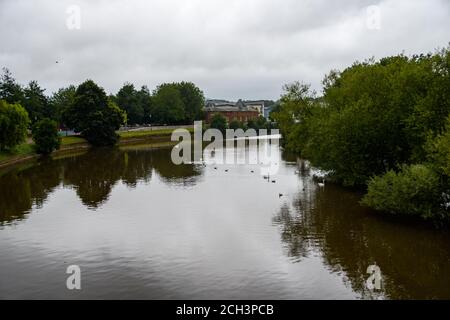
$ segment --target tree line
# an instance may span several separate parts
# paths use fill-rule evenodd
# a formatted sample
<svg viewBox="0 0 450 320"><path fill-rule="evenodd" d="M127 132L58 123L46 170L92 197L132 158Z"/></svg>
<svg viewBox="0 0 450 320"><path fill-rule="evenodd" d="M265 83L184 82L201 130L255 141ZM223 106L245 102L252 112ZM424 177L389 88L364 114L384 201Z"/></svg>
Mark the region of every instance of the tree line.
<svg viewBox="0 0 450 320"><path fill-rule="evenodd" d="M14 78L9 70L4 67L3 74L0 78L0 149L5 150L13 148L24 141L27 135L27 130L32 128L33 138L37 144L37 151L41 153L48 153L59 147L58 128L62 127L76 130L93 145L112 145L117 142L118 137L116 131L123 125L158 124L162 125L185 124L204 118L203 109L205 99L202 91L194 84L190 82L165 83L160 85L151 93L147 86L143 86L138 90L130 83L125 83L121 89L115 94L107 95L104 89L90 79L77 86L72 85L58 90L50 96L46 96L43 90L36 81L32 81L26 86L20 85Z"/></svg>
<svg viewBox="0 0 450 320"><path fill-rule="evenodd" d="M286 85L278 105L271 114L278 124L283 135L285 146L306 158L314 165L330 172L329 178L342 185L366 188L367 192L361 203L388 213L415 216L427 219L450 220L450 106L450 47L431 53L411 56L397 55L376 60L372 59L356 63L342 71L333 70L323 79L323 94L319 96L309 85L299 82Z"/></svg>

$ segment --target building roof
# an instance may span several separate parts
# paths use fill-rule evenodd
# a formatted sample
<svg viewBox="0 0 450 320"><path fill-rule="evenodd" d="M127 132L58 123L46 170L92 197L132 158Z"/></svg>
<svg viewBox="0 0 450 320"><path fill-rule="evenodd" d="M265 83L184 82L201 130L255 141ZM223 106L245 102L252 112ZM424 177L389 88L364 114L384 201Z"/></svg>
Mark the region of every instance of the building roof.
<svg viewBox="0 0 450 320"><path fill-rule="evenodd" d="M228 112L251 111L259 111L252 105L259 104L261 103L255 103L253 100L251 103L245 102L240 99L236 102L232 102L220 100L207 100L206 102L205 111L210 112Z"/></svg>

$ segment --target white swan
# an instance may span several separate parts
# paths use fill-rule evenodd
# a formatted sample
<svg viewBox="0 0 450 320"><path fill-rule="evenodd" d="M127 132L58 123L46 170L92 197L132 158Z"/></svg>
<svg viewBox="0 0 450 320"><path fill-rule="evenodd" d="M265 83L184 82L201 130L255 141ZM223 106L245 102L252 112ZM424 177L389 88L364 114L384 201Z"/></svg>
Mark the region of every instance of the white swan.
<svg viewBox="0 0 450 320"><path fill-rule="evenodd" d="M318 185L320 187L324 187L325 185L325 181L323 178L322 182L319 182Z"/></svg>

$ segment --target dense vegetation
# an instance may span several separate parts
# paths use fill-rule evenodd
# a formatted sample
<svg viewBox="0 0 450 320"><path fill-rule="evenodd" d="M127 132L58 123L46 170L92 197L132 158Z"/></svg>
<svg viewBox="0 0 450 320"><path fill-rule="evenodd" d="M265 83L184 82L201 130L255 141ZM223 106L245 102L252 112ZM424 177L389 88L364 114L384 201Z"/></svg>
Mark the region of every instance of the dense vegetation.
<svg viewBox="0 0 450 320"><path fill-rule="evenodd" d="M87 80L78 87L75 93L73 104L71 104L65 112L66 124L70 127L81 133L92 145L101 146L113 145L118 141L118 136L116 132L126 120L126 113L107 97L105 91L91 80Z"/></svg>
<svg viewBox="0 0 450 320"><path fill-rule="evenodd" d="M405 214L427 218L448 218L447 198L450 193L448 181L450 148L450 127L447 120L450 113L450 52L448 48L435 53L409 57L402 55L356 63L341 72L333 71L323 80L323 96L319 97L306 84L296 83L285 86L279 105L271 115L277 121L284 136L286 147L299 153L314 165L330 172L330 179L348 186L368 186L368 193L362 202L379 210L399 214Z"/></svg>
<svg viewBox="0 0 450 320"><path fill-rule="evenodd" d="M226 118L220 114L215 114L211 119L210 127L213 128L218 129L224 133L226 129L234 129L232 130L241 129L245 130L249 129L253 129L257 130L264 129L270 130L270 129L274 128L273 124L265 118L261 116L255 119L250 119L247 121L241 121L235 120L237 119L232 120L228 123Z"/></svg>
<svg viewBox="0 0 450 320"><path fill-rule="evenodd" d="M122 125L137 125L156 124L160 125L187 124L204 118L203 109L205 99L202 91L191 82L169 83L162 84L155 89L152 95L147 87L143 86L137 91L132 83L125 83L116 95L106 95L105 91L91 80L86 81L77 87L72 85L60 89L48 97L36 81L31 81L25 88L17 82L8 69L4 68L3 74L0 78L0 98L3 102L2 129L4 133L4 140L0 144L1 149L12 148L23 142L27 129L33 129L36 123L40 123L39 128L43 129L43 124L50 126L46 129L51 132L54 126L48 119L57 123L57 128L70 129L80 133L93 145L112 145L117 142L118 136L115 131ZM6 115L7 110L19 110L21 107L30 121L12 126L13 121L7 120ZM13 137L8 133L15 128L23 128L24 135L18 133ZM13 117L11 112L8 119Z"/></svg>
<svg viewBox="0 0 450 320"><path fill-rule="evenodd" d="M10 104L4 100L0 100L0 151L8 150L16 146L24 141L26 137L29 120L28 115L26 111L23 107L18 104Z"/></svg>
<svg viewBox="0 0 450 320"><path fill-rule="evenodd" d="M61 142L61 138L58 133L57 123L51 119L45 118L35 123L32 130L32 134L33 140L35 144L35 149L38 154L42 154L47 155L54 151L59 149Z"/></svg>

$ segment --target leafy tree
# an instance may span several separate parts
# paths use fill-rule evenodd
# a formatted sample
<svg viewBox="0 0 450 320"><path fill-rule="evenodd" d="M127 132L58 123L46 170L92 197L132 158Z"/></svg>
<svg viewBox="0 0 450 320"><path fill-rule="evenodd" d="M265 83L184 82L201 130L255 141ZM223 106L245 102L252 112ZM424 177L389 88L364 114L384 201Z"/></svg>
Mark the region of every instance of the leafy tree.
<svg viewBox="0 0 450 320"><path fill-rule="evenodd" d="M78 87L75 94L74 103L64 112L64 116L69 126L82 134L91 144L99 146L112 145L117 142L118 136L115 131L119 129L121 124L126 121L126 115L118 106L108 99L103 89L97 85L91 80L87 80Z"/></svg>
<svg viewBox="0 0 450 320"><path fill-rule="evenodd" d="M181 95L178 89L176 84L163 84L158 86L154 93L152 100L152 114L153 122L164 124L178 124L182 123L185 118L185 114L184 105Z"/></svg>
<svg viewBox="0 0 450 320"><path fill-rule="evenodd" d="M47 98L44 94L45 90L40 87L36 81L31 81L28 85L24 90L24 99L23 104L29 115L32 124L44 118L50 118L54 117L54 116L50 108L49 102Z"/></svg>
<svg viewBox="0 0 450 320"><path fill-rule="evenodd" d="M116 97L118 106L125 111L126 111L127 115L128 124L142 124L144 117L144 109L139 100L138 93L135 89L133 84L129 83L125 83L122 88L118 92Z"/></svg>
<svg viewBox="0 0 450 320"><path fill-rule="evenodd" d="M235 130L241 128L243 128L244 127L242 123L237 120L233 120L231 121L230 121L229 125L229 129L231 129Z"/></svg>
<svg viewBox="0 0 450 320"><path fill-rule="evenodd" d="M58 127L56 122L47 118L45 118L35 123L32 130L32 135L35 145L36 152L40 154L49 154L53 151L59 149L61 141L61 139L58 134Z"/></svg>
<svg viewBox="0 0 450 320"><path fill-rule="evenodd" d="M176 85L180 93L180 95L184 105L184 112L185 110L184 121L186 123L191 123L195 120L202 119L202 110L205 103L204 93L196 86L191 82L181 82Z"/></svg>
<svg viewBox="0 0 450 320"><path fill-rule="evenodd" d="M448 91L450 77L449 50L444 50L434 55L416 56L409 58L402 55L384 58L379 61L370 60L355 63L350 67L341 72L333 71L324 79L324 96L318 99L307 87L298 83L285 87L285 93L280 100L280 110L272 113L280 127L287 147L300 153L318 167L331 171L334 179L346 185L356 185L363 186L371 176L382 174L403 164L419 163L426 160L425 143L429 134L434 135L441 131L445 124L446 117L450 112L450 99Z"/></svg>
<svg viewBox="0 0 450 320"><path fill-rule="evenodd" d="M145 123L151 123L152 98L152 97L149 90L147 86L142 86L140 90L138 91L137 92L137 97L138 103L141 107L143 111L143 117L142 122Z"/></svg>
<svg viewBox="0 0 450 320"><path fill-rule="evenodd" d="M16 103L22 103L24 100L24 95L22 87L16 82L8 68L3 68L3 74L0 79L0 98L11 104Z"/></svg>
<svg viewBox="0 0 450 320"><path fill-rule="evenodd" d="M227 122L226 118L222 115L218 113L216 115L215 113L211 119L210 127L216 129L220 130L223 134L227 128Z"/></svg>
<svg viewBox="0 0 450 320"><path fill-rule="evenodd" d="M29 122L28 115L26 111L21 105L17 104L10 104L4 100L0 100L0 150L10 149L25 141L27 134L27 129Z"/></svg>
<svg viewBox="0 0 450 320"><path fill-rule="evenodd" d="M64 112L74 103L74 101L76 90L76 86L71 85L66 88L60 88L57 92L53 93L52 97L51 97L49 102L53 111L53 119L60 123L65 125L65 121L63 117Z"/></svg>

